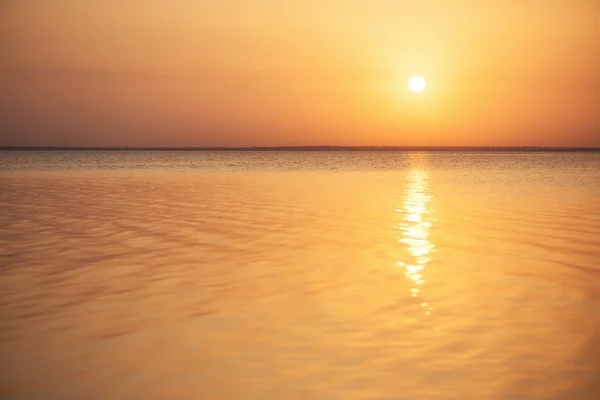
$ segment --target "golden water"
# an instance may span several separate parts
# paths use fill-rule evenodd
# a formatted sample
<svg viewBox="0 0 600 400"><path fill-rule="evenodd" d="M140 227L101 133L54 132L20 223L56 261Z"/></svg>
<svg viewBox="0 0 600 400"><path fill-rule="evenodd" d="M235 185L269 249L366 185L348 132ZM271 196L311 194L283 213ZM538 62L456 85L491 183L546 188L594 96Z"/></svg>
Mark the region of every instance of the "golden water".
<svg viewBox="0 0 600 400"><path fill-rule="evenodd" d="M16 399L600 399L600 154L394 153L91 153L0 153L0 398Z"/></svg>

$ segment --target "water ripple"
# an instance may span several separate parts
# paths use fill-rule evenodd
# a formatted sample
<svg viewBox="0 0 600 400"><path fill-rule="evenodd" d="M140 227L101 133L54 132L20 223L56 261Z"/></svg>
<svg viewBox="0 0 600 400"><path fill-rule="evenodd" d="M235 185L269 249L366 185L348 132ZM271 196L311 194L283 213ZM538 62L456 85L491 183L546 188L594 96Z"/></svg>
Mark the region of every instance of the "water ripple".
<svg viewBox="0 0 600 400"><path fill-rule="evenodd" d="M92 164L89 154L0 154L0 389L0 398L98 398L331 399L464 398L596 399L600 392L597 381L600 370L600 266L600 159L597 155L353 154L95 154Z"/></svg>

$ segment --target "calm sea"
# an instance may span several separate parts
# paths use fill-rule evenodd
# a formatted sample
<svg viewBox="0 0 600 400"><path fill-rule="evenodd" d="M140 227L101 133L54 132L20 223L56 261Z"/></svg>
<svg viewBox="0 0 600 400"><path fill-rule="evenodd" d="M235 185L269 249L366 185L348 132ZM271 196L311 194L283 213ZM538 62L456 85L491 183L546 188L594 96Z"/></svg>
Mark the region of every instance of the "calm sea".
<svg viewBox="0 0 600 400"><path fill-rule="evenodd" d="M10 399L404 399L600 399L600 153L169 152L0 152L0 398Z"/></svg>

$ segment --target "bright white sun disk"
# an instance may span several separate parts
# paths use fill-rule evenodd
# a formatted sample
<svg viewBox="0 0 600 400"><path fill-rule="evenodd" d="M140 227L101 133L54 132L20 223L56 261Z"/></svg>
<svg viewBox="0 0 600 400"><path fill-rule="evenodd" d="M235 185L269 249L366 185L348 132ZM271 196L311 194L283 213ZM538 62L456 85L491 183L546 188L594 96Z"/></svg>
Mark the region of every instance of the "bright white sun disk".
<svg viewBox="0 0 600 400"><path fill-rule="evenodd" d="M422 77L418 76L413 76L409 81L408 85L410 90L417 93L423 91L426 85L426 81Z"/></svg>

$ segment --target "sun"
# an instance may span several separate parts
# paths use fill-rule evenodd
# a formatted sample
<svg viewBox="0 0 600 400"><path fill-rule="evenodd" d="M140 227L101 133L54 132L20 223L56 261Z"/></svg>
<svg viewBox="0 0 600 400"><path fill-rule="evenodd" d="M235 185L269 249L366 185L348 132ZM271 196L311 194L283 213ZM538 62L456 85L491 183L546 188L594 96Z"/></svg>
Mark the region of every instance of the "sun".
<svg viewBox="0 0 600 400"><path fill-rule="evenodd" d="M414 92L418 93L423 91L426 85L426 83L425 79L420 76L414 76L409 80L408 85L409 89L413 92Z"/></svg>

